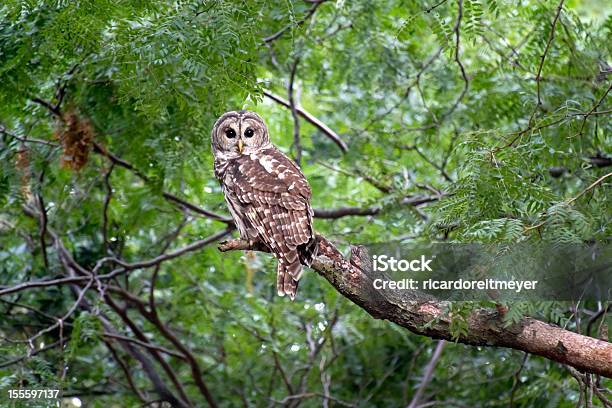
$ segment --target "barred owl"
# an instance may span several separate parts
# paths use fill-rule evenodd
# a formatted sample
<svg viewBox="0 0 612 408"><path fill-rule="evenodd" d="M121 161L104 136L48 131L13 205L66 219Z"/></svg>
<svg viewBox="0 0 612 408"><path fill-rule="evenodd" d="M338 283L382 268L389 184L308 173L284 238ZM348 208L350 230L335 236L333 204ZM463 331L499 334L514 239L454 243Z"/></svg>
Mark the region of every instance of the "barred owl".
<svg viewBox="0 0 612 408"><path fill-rule="evenodd" d="M317 247L312 224L313 212L310 205L311 189L299 167L274 146L270 142L268 131L261 117L254 112L246 111L232 111L224 114L216 122L212 131L212 149L214 156L214 172L221 185L229 209L242 238L253 243L263 243L277 259L277 291L280 296L288 295L293 300L296 294L298 283L302 273L302 263L309 266L316 255Z"/></svg>

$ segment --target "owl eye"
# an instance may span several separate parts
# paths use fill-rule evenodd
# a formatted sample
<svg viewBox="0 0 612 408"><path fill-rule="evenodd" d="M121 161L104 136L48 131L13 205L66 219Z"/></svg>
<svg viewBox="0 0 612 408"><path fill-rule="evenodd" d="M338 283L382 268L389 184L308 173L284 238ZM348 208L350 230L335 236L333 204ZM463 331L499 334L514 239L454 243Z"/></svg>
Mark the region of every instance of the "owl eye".
<svg viewBox="0 0 612 408"><path fill-rule="evenodd" d="M254 130L250 128L247 128L244 134L245 136L245 137L249 138L253 136L254 134Z"/></svg>
<svg viewBox="0 0 612 408"><path fill-rule="evenodd" d="M227 128L225 131L226 137L229 138L234 138L236 137L236 133L234 129L230 128Z"/></svg>

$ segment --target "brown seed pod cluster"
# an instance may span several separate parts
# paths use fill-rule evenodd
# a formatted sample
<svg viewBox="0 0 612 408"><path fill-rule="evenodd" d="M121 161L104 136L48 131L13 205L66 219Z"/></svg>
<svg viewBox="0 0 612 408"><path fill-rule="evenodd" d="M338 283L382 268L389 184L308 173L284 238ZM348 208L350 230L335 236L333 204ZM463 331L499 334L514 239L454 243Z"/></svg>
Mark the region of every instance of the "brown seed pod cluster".
<svg viewBox="0 0 612 408"><path fill-rule="evenodd" d="M26 145L22 144L17 152L15 159L15 166L18 172L21 176L20 181L20 187L23 199L28 203L33 197L31 190L30 183L31 176L29 155L29 151Z"/></svg>
<svg viewBox="0 0 612 408"><path fill-rule="evenodd" d="M63 115L63 122L60 128L56 132L56 138L60 141L63 148L63 153L61 159L62 166L78 171L86 165L93 143L93 138L94 134L93 127L88 119L80 117L75 111L70 111Z"/></svg>
<svg viewBox="0 0 612 408"><path fill-rule="evenodd" d="M15 158L15 165L18 170L29 175L29 164L30 166L29 158L28 149L24 142L20 147Z"/></svg>

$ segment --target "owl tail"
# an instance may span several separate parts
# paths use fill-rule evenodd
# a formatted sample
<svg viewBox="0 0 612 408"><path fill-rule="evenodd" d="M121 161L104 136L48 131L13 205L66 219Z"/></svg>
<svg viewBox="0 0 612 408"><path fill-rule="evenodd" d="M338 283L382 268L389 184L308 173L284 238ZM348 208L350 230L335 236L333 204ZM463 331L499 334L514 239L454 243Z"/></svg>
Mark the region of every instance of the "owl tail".
<svg viewBox="0 0 612 408"><path fill-rule="evenodd" d="M279 296L289 295L290 299L294 300L296 295L300 276L302 272L302 266L299 261L291 263L288 263L286 259L280 258L277 265L277 290Z"/></svg>
<svg viewBox="0 0 612 408"><path fill-rule="evenodd" d="M318 241L314 238L307 243L299 246L295 249L283 254L283 256L278 257L277 272L277 291L280 296L289 295L290 299L294 300L296 295L299 281L303 271L302 264L310 266L317 253L318 247Z"/></svg>

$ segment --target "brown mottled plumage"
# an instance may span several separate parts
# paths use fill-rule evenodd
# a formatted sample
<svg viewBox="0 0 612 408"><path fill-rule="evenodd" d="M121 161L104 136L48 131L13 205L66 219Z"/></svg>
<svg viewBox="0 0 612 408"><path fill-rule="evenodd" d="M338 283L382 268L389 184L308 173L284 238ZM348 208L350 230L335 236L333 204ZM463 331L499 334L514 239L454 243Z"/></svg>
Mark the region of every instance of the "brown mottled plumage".
<svg viewBox="0 0 612 408"><path fill-rule="evenodd" d="M262 242L278 260L277 271L277 293L282 296L288 294L293 301L295 297L302 270L302 263L309 266L316 255L317 248L312 223L313 212L310 205L311 189L302 172L296 164L270 143L268 132L263 120L254 112L244 111L226 113L217 120L212 130L212 144L215 160L214 164L215 174L221 184L228 206L242 238L253 242Z"/></svg>

